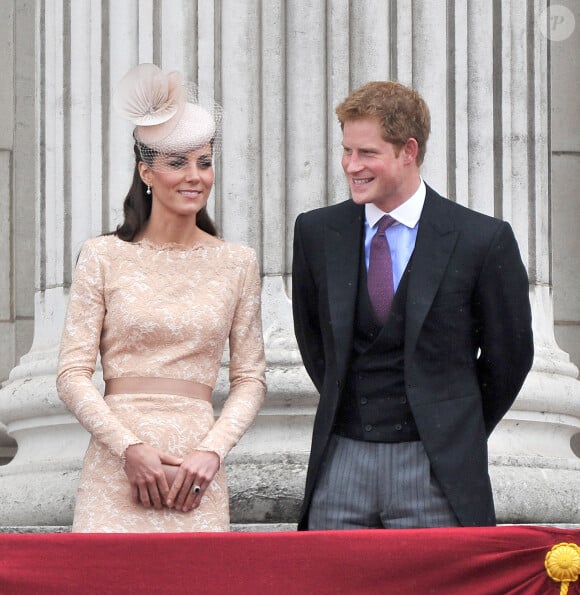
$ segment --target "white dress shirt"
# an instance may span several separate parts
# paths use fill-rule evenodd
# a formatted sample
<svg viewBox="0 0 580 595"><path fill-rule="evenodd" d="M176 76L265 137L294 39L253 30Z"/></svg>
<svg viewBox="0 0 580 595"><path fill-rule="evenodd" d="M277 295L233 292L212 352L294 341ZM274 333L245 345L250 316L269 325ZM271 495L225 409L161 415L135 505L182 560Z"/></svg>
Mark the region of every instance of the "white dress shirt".
<svg viewBox="0 0 580 595"><path fill-rule="evenodd" d="M368 272L369 262L370 246L372 238L376 232L379 219L387 214L397 221L386 230L387 239L391 253L394 289L396 291L402 276L407 266L415 246L419 220L424 204L426 193L426 188L422 178L417 191L401 205L389 213L384 212L372 203L365 204L365 234L364 243L366 267Z"/></svg>

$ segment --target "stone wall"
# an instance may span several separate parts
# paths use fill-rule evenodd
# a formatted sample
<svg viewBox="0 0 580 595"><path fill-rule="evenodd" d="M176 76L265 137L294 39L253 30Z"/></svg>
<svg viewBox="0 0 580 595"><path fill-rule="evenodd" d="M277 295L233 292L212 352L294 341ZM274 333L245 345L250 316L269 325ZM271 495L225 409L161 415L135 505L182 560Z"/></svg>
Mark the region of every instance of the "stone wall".
<svg viewBox="0 0 580 595"><path fill-rule="evenodd" d="M580 367L580 277L579 273L580 251L580 235L578 231L580 212L577 189L580 181L580 108L578 99L580 95L580 70L577 65L580 54L580 3L576 0L561 0L552 7L550 24L551 50L551 97L552 101L551 120L551 187L552 277L554 296L554 310L556 337L560 346L569 353L573 362Z"/></svg>

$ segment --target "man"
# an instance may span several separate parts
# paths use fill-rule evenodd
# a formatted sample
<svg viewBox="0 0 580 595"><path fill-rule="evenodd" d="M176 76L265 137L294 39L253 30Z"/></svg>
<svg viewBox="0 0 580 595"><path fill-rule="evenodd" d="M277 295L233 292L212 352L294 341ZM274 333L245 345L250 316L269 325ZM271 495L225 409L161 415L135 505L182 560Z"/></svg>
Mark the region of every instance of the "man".
<svg viewBox="0 0 580 595"><path fill-rule="evenodd" d="M343 166L353 199L299 215L295 223L293 273L293 310L296 336L306 369L320 394L299 529L406 528L444 526L480 526L496 524L488 467L487 438L515 399L532 364L533 346L527 276L510 224L470 210L440 196L423 182L420 172L430 128L429 108L415 91L395 82L370 82L354 92L335 109L343 131Z"/></svg>

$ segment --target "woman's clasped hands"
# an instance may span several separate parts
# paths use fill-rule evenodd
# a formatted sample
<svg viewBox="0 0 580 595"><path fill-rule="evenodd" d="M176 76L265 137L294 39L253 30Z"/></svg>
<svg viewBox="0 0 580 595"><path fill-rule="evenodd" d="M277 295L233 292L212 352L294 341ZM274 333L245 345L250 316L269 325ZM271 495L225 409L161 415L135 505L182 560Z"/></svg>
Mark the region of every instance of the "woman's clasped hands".
<svg viewBox="0 0 580 595"><path fill-rule="evenodd" d="M146 508L160 509L164 507L173 508L182 512L188 512L198 507L204 494L220 467L219 455L211 451L194 451L182 459L160 451L146 444L140 443L129 446L125 453L125 471L130 482L132 499L136 503L140 503Z"/></svg>

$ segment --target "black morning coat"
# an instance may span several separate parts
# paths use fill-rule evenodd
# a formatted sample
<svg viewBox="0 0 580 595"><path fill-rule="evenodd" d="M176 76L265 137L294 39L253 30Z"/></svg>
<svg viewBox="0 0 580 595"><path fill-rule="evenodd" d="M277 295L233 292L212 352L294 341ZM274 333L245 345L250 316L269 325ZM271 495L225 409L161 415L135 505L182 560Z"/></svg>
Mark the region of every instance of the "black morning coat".
<svg viewBox="0 0 580 595"><path fill-rule="evenodd" d="M406 304L404 372L407 397L432 468L462 526L495 525L495 514L488 468L487 438L513 403L533 362L533 344L528 279L510 224L466 208L444 198L428 187L419 223ZM314 423L304 502L298 527L306 530L310 501L333 428L339 400L352 353L359 265L364 233L364 207L351 200L298 215L295 225L292 282L292 303L296 336L306 370L321 395Z"/></svg>

